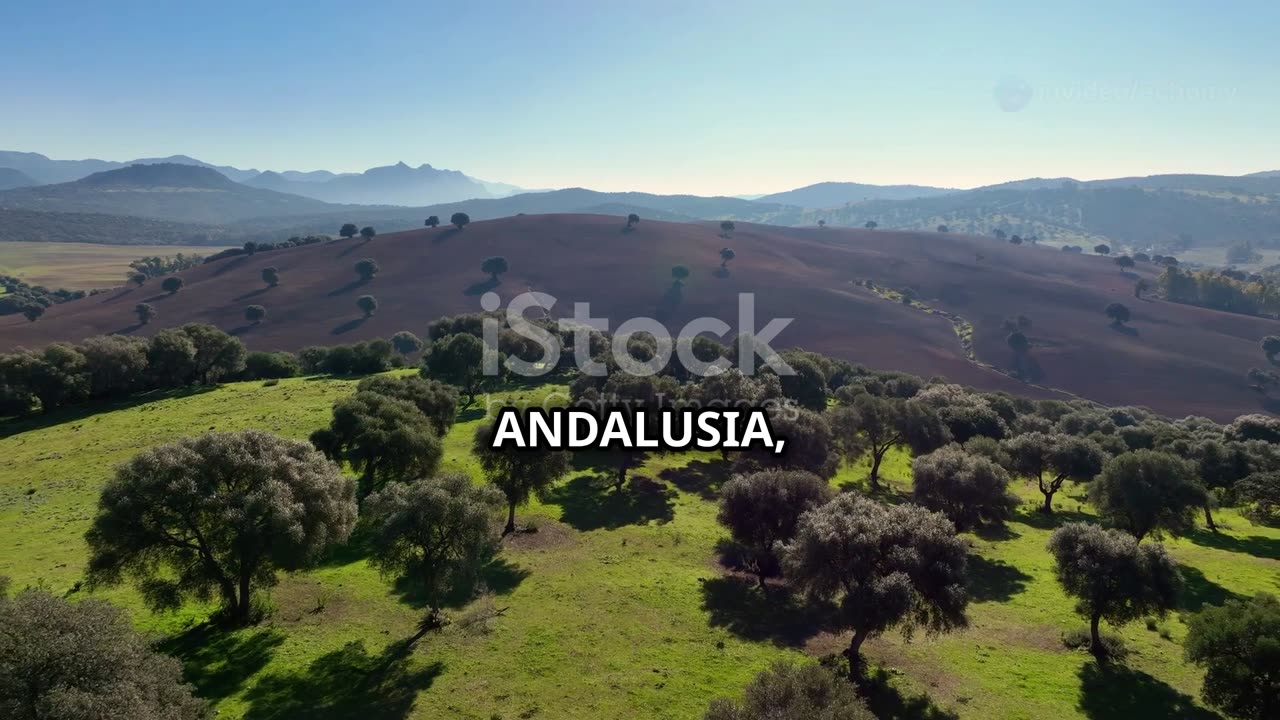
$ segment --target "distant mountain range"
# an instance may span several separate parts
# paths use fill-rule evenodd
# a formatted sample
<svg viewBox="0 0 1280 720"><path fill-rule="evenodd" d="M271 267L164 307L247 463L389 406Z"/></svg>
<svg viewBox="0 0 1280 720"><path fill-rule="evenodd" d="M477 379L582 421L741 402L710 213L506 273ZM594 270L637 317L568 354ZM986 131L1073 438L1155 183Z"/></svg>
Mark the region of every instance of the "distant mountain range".
<svg viewBox="0 0 1280 720"><path fill-rule="evenodd" d="M325 170L309 171L262 171L208 163L185 155L178 155L162 158L142 158L124 162L97 160L54 160L37 153L0 151L0 190L22 186L6 179L7 171L18 172L30 180L27 185L58 184L80 180L92 174L125 168L133 165L176 164L213 169L230 180L259 188L294 194L331 203L417 206L473 198L501 197L526 191L515 185L477 180L458 171L438 169L426 164L413 168L403 163L369 169L362 173L336 173Z"/></svg>
<svg viewBox="0 0 1280 720"><path fill-rule="evenodd" d="M1280 247L1280 171L1231 176L1182 174L1081 181L1070 178L1031 178L969 190L910 185L883 186L830 182L754 198L599 192L581 188L519 192L515 186L478 180L456 171L400 164L354 173L240 170L215 166L181 155L165 163L129 165L96 172L69 182L36 185L52 175L77 173L109 163L99 160L55 161L33 153L0 153L0 161L23 166L0 171L0 240L229 244L277 240L297 234L335 234L343 222L372 225L381 233L420 227L427 216L436 215L445 221L455 212L467 212L474 221L521 214L592 213L677 221L730 220L788 226L861 226L873 220L882 229L932 230L943 225L952 232L990 234L998 230L1049 243L1090 245L1103 242L1122 248L1176 250L1192 246L1222 246L1248 241L1259 247Z"/></svg>

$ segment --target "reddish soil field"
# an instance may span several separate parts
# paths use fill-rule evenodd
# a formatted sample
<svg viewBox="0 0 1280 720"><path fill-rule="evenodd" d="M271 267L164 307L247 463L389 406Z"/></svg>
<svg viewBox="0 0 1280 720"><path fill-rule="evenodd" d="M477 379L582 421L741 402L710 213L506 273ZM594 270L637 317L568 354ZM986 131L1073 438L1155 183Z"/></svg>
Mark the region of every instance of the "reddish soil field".
<svg viewBox="0 0 1280 720"><path fill-rule="evenodd" d="M630 317L656 315L671 285L670 267L682 263L693 271L677 303L665 303L669 326L676 329L695 316L723 318L738 333L737 293L756 293L757 329L776 316L796 319L776 340L775 347L803 347L866 364L1038 397L1056 396L1052 388L1107 403L1144 405L1171 415L1199 414L1222 420L1262 409L1258 397L1245 383L1244 372L1265 362L1257 342L1267 334L1280 334L1279 322L1133 298L1134 275L1123 276L1110 259L1066 254L1054 249L1010 245L990 238L950 234L781 227L739 224L731 239L719 237L716 223L683 224L646 221L624 234L620 217L585 215L537 215L476 222L457 232L451 228L425 229L228 259L183 272L185 287L173 297L163 294L156 279L141 288L122 288L52 308L34 325L20 316L0 317L0 349L76 340L102 333L149 334L161 328L194 321L211 323L238 335L251 349L288 350L389 336L400 329L423 335L428 322L442 315L478 311L487 276L478 269L485 256L505 255L511 267L494 290L506 300L530 288L558 297L553 315L571 316L574 302L591 302L592 316L610 318L613 326ZM892 302L852 282L866 279L893 288L913 287L921 301L971 321L978 360L1009 370L1014 364L1000 323L1011 314L1029 316L1040 388L968 361L949 320ZM1127 330L1112 329L1102 311L1112 301L1125 302L1134 314ZM359 283L352 265L366 256L378 261L382 271L369 283ZM155 305L160 317L149 326L137 327L132 308L141 301ZM715 277L719 250L727 244L737 251L727 278ZM364 321L354 299L372 293L380 303L376 316ZM244 322L243 309L252 303L267 307L268 319L255 327ZM282 284L266 290L259 273L267 265L279 268ZM1137 271L1154 281L1150 266Z"/></svg>

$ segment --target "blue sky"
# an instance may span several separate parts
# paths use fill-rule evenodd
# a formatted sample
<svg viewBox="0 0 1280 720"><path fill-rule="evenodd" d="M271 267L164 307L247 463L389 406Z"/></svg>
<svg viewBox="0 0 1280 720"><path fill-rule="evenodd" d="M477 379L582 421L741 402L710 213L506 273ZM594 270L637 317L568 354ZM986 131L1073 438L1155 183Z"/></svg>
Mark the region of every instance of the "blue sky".
<svg viewBox="0 0 1280 720"><path fill-rule="evenodd" d="M1089 178L1173 172L1241 173L1280 168L1280 2L931 3L552 0L533 2L280 2L104 3L15 0L0 10L1 149L38 151L56 158L124 159L185 153L213 163L268 169L356 171L398 161L430 164L525 186L727 194L771 192L825 180L970 186L1029 176Z"/></svg>

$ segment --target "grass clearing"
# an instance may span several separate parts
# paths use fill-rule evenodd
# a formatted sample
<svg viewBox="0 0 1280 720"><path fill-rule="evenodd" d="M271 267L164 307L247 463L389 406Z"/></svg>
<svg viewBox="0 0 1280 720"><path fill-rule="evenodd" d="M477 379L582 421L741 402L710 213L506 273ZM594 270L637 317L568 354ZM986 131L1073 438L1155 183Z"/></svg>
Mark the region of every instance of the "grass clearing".
<svg viewBox="0 0 1280 720"><path fill-rule="evenodd" d="M172 256L179 253L208 256L226 248L219 246L146 245L113 245L80 243L32 242L0 242L0 274L13 275L33 285L42 285L53 289L60 288L83 290L123 286L130 261L149 256Z"/></svg>
<svg viewBox="0 0 1280 720"><path fill-rule="evenodd" d="M200 625L210 608L192 606L175 613L151 614L128 587L100 593L127 608L139 626L161 635L163 648L185 660L189 679L215 703L221 718L534 718L698 718L712 697L734 693L774 658L841 650L848 639L824 631L820 613L802 610L779 593L768 600L718 567L716 544L726 535L715 521L714 495L726 473L717 453L652 455L621 493L600 487L590 454L577 455L575 472L516 517L538 529L508 539L501 557L485 573L490 596L449 611L455 624L406 647L424 610L414 594L369 567L356 546L341 549L317 570L284 576L270 593L275 615L257 627L234 632L212 631ZM1182 661L1183 620L1173 615L1149 631L1143 622L1107 631L1123 638L1131 653L1124 666L1100 674L1086 654L1065 649L1060 635L1085 626L1055 582L1045 545L1055 523L1092 516L1075 487L1061 494L1055 519L1033 512L1039 495L1029 484L1016 484L1026 503L1004 532L969 535L975 547L970 629L938 638L887 636L868 642L867 655L884 666L903 717L1102 718L1215 717L1197 703L1200 672ZM258 382L145 398L141 402L0 425L0 571L18 586L41 583L59 595L74 590L86 555L82 537L94 510L98 490L117 463L152 445L214 429L257 428L300 439L327 422L332 402L352 391L356 380L300 377L268 387ZM1280 530L1256 527L1226 508L1215 514L1225 529L1169 542L1189 581L1183 604L1188 611L1238 595L1280 590ZM444 469L480 474L468 446L484 410L472 407L446 437ZM887 501L901 501L909 491L910 458L895 452L882 464ZM558 402L565 387L509 389L492 397L493 404ZM863 488L867 467L862 464L842 468L833 486ZM504 611L500 616L468 623L486 611Z"/></svg>

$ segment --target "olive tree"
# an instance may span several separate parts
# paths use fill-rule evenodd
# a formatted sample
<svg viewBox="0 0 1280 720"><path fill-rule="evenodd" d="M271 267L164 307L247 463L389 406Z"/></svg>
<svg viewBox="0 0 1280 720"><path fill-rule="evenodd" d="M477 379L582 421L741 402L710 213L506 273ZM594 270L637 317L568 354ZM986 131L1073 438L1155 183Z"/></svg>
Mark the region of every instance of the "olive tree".
<svg viewBox="0 0 1280 720"><path fill-rule="evenodd" d="M90 550L87 575L91 586L115 585L130 577L152 608L174 608L189 598L204 600L216 594L236 624L250 622L252 588L274 585L278 570L296 570L313 564L328 546L346 541L357 519L353 482L308 444L249 429L238 433L215 432L146 450L119 467L100 495L97 512L86 537Z"/></svg>
<svg viewBox="0 0 1280 720"><path fill-rule="evenodd" d="M161 284L161 288L170 295L174 295L184 286L184 282L181 277L173 276L169 276L164 279Z"/></svg>
<svg viewBox="0 0 1280 720"><path fill-rule="evenodd" d="M358 229L356 225L352 223L347 223L342 225L338 235L348 240L358 234Z"/></svg>
<svg viewBox="0 0 1280 720"><path fill-rule="evenodd" d="M481 264L481 271L489 275L491 279L494 283L498 282L501 274L507 272L509 268L506 258L501 256L492 256L484 259Z"/></svg>
<svg viewBox="0 0 1280 720"><path fill-rule="evenodd" d="M1162 616L1175 607L1181 580L1176 564L1161 545L1139 546L1134 538L1122 532L1084 523L1069 523L1054 531L1047 546L1055 560L1057 580L1068 595L1077 599L1076 612L1090 620L1091 650L1099 662L1106 661L1106 650L1101 640L1099 624L1102 619L1117 627L1146 615Z"/></svg>
<svg viewBox="0 0 1280 720"><path fill-rule="evenodd" d="M262 269L261 276L264 282L270 287L277 287L280 281L278 268L274 267L267 267Z"/></svg>
<svg viewBox="0 0 1280 720"><path fill-rule="evenodd" d="M376 230L371 226L362 227L359 234L366 242L372 240L376 235Z"/></svg>
<svg viewBox="0 0 1280 720"><path fill-rule="evenodd" d="M945 444L949 439L949 432L942 424L936 412L927 405L899 398L881 397L865 393L854 397L852 404L838 408L832 414L832 424L847 456L853 458L865 453L870 453L871 465L868 479L871 489L879 489L879 470L884 458L893 447L908 446L918 453L928 452Z"/></svg>
<svg viewBox="0 0 1280 720"><path fill-rule="evenodd" d="M837 677L827 668L812 662L796 666L785 661L777 661L759 674L746 686L741 702L728 698L713 699L704 720L874 720L875 716L856 692L855 686Z"/></svg>
<svg viewBox="0 0 1280 720"><path fill-rule="evenodd" d="M1009 459L1008 469L1017 474L1035 479L1039 490L1045 499L1039 510L1046 514L1053 514L1053 498L1067 480L1086 482L1092 480L1102 469L1105 458L1103 450L1094 441L1080 437L1058 433L1030 432L1002 441L1002 447Z"/></svg>
<svg viewBox="0 0 1280 720"><path fill-rule="evenodd" d="M912 462L913 484L913 500L927 509L944 514L960 530L972 528L984 523L1001 523L1010 518L1019 501L1008 489L1008 476L1005 470L986 457L971 454L955 443L918 457Z"/></svg>
<svg viewBox="0 0 1280 720"><path fill-rule="evenodd" d="M431 215L426 219L424 224L426 227L433 228L440 226L440 221L439 217L435 215Z"/></svg>
<svg viewBox="0 0 1280 720"><path fill-rule="evenodd" d="M732 261L736 257L736 253L732 248L724 247L718 252L721 259L721 266L722 268L726 267L728 262Z"/></svg>
<svg viewBox="0 0 1280 720"><path fill-rule="evenodd" d="M1280 715L1280 603L1274 595L1262 593L1249 600L1231 600L1221 607L1208 606L1190 619L1184 648L1187 659L1205 668L1203 695L1207 701L1231 717L1247 720L1266 720Z"/></svg>
<svg viewBox="0 0 1280 720"><path fill-rule="evenodd" d="M134 311L138 318L139 324L144 325L148 324L157 317L158 313L153 306L147 303L140 303L135 306Z"/></svg>
<svg viewBox="0 0 1280 720"><path fill-rule="evenodd" d="M409 577L421 583L434 625L438 623L438 615L445 592L474 579L480 568L496 554L500 538L495 517L503 502L503 495L491 486L477 486L466 474L454 473L407 483L395 483L370 496L365 502L365 516L372 529L373 565L385 573Z"/></svg>
<svg viewBox="0 0 1280 720"><path fill-rule="evenodd" d="M1171 454L1149 450L1139 450L1119 455L1108 462L1090 488L1090 499L1101 514L1115 526L1128 532L1138 541L1149 535L1158 537L1166 531L1174 535L1182 534L1193 528L1196 512L1205 503L1205 490L1198 479L1195 464Z"/></svg>
<svg viewBox="0 0 1280 720"><path fill-rule="evenodd" d="M630 213L627 217L626 227L631 228L640 222L640 218L638 214L634 213Z"/></svg>
<svg viewBox="0 0 1280 720"><path fill-rule="evenodd" d="M442 447L432 422L410 401L365 390L335 402L330 427L315 431L310 438L313 445L334 461L343 460L360 473L359 497L363 498L388 483L407 481L435 474L442 456Z"/></svg>
<svg viewBox="0 0 1280 720"><path fill-rule="evenodd" d="M746 550L746 566L757 576L760 587L764 589L766 579L776 573L778 564L775 546L793 539L800 514L829 500L833 493L826 482L812 473L801 471L772 470L734 476L721 487L718 521L729 529L732 538Z"/></svg>
<svg viewBox="0 0 1280 720"><path fill-rule="evenodd" d="M260 305L250 305L245 308L244 315L246 321L255 325L260 323L266 317L267 312L264 306Z"/></svg>
<svg viewBox="0 0 1280 720"><path fill-rule="evenodd" d="M1129 308L1123 304L1114 302L1107 305L1104 311L1105 315L1112 320L1112 325L1117 327L1121 326L1130 319L1131 315Z"/></svg>
<svg viewBox="0 0 1280 720"><path fill-rule="evenodd" d="M421 372L424 377L433 377L451 385L461 388L466 397L468 406L474 401L476 394L482 387L486 378L483 372L483 361L485 349L482 341L475 336L467 333L456 333L442 338L429 344L424 352Z"/></svg>
<svg viewBox="0 0 1280 720"><path fill-rule="evenodd" d="M436 433L442 438L455 422L459 398L457 391L453 388L438 381L413 376L401 377L379 375L362 380L357 386L357 392L371 392L408 402L416 407L431 423Z"/></svg>
<svg viewBox="0 0 1280 720"><path fill-rule="evenodd" d="M97 597L71 603L42 589L27 589L10 598L0 597L0 716L10 720L99 720L107 718L162 718L166 720L196 720L208 717L206 703L194 696L192 687L183 682L181 662L153 651L147 638L135 630L126 613Z"/></svg>
<svg viewBox="0 0 1280 720"><path fill-rule="evenodd" d="M424 345L423 341L414 334L408 331L399 331L392 336L391 342L395 350L402 355L409 355L421 351Z"/></svg>
<svg viewBox="0 0 1280 720"><path fill-rule="evenodd" d="M452 214L450 221L452 225L454 225L457 230L462 230L466 225L470 223L470 218L466 213L459 212Z"/></svg>
<svg viewBox="0 0 1280 720"><path fill-rule="evenodd" d="M367 282L373 279L380 270L378 263L373 258L363 258L355 263L354 269L362 282Z"/></svg>
<svg viewBox="0 0 1280 720"><path fill-rule="evenodd" d="M852 675L862 675L861 647L867 638L898 626L905 634L919 628L935 634L967 625L966 543L955 535L954 526L943 516L912 504L884 506L855 493L846 493L800 516L795 538L781 548L780 557L785 575L813 598L838 601L838 624L853 631L847 654Z"/></svg>
<svg viewBox="0 0 1280 720"><path fill-rule="evenodd" d="M541 492L569 472L570 467L569 452L544 448L531 449L510 447L492 448L493 433L497 430L493 424L482 424L474 435L473 450L488 480L502 492L507 502L508 515L503 531L503 535L515 532L515 511L517 506L526 502L533 494Z"/></svg>
<svg viewBox="0 0 1280 720"><path fill-rule="evenodd" d="M373 295L368 294L357 297L356 304L361 311L366 319L372 317L378 308L378 301Z"/></svg>

